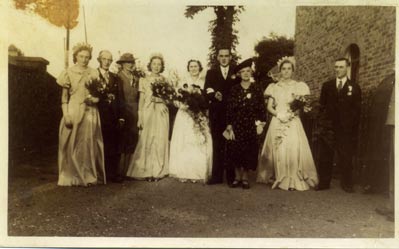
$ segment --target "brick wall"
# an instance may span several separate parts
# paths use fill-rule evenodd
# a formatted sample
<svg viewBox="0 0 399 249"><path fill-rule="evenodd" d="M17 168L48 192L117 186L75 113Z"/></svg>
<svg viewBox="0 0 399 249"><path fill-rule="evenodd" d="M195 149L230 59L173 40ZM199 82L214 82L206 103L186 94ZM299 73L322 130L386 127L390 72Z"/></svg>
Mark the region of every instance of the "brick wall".
<svg viewBox="0 0 399 249"><path fill-rule="evenodd" d="M368 164L367 157L369 133L368 122L370 106L370 98L373 94L376 86L386 77L391 74L395 64L395 26L396 18L395 7L367 6L301 6L296 9L296 26L294 54L297 62L297 69L295 73L295 78L306 82L310 87L313 100L318 100L322 84L327 81L334 78L334 67L335 59L346 56L348 47L354 43L360 49L358 77L356 81L360 85L363 95L362 111L357 158L355 165L355 178L357 182L362 182L367 171ZM310 119L304 125L311 137L315 121ZM317 144L311 144L317 162Z"/></svg>
<svg viewBox="0 0 399 249"><path fill-rule="evenodd" d="M308 83L314 98L318 98L322 83L334 77L333 65L336 58L345 56L347 48L352 44L356 44L360 50L359 72L357 81L365 92L382 81L384 77L388 75L394 66L395 58L395 7L365 6L347 6L343 7L329 6L302 6L297 8L296 13L295 54L297 65L296 78L304 81Z"/></svg>

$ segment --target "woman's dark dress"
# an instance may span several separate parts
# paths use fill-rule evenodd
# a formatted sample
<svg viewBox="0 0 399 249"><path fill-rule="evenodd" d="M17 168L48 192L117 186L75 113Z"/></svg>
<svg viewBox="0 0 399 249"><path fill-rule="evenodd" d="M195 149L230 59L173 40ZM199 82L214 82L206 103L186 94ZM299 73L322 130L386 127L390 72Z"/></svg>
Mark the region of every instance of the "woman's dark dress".
<svg viewBox="0 0 399 249"><path fill-rule="evenodd" d="M263 96L261 88L256 83L252 83L247 90L240 85L242 84L234 85L231 89L230 95L227 104L227 123L232 125L235 137L235 140L227 142L227 158L229 167L237 168L242 167L248 170L256 170L259 149L258 138L255 122L258 120L261 121L266 121L266 110Z"/></svg>

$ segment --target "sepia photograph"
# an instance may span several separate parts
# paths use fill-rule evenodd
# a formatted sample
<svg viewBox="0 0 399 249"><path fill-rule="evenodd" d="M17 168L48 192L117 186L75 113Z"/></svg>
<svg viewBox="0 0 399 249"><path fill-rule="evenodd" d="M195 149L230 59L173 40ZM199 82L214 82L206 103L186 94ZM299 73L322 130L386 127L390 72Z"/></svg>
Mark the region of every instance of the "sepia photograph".
<svg viewBox="0 0 399 249"><path fill-rule="evenodd" d="M4 53L4 62L0 63L1 81L2 135L1 246L20 247L247 248L398 248L395 212L395 75L397 67L397 1L230 1L58 0L8 0L0 3L1 24L0 43Z"/></svg>

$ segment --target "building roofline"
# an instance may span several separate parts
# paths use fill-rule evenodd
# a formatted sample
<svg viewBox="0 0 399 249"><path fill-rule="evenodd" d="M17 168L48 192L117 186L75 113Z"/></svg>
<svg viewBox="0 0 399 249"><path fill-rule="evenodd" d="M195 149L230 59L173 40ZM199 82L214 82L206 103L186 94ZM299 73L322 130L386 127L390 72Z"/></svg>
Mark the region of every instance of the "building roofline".
<svg viewBox="0 0 399 249"><path fill-rule="evenodd" d="M50 62L41 57L34 57L16 56L9 56L8 58L8 62L9 64L18 65L21 63L28 62L39 63L43 64L47 66L49 63Z"/></svg>

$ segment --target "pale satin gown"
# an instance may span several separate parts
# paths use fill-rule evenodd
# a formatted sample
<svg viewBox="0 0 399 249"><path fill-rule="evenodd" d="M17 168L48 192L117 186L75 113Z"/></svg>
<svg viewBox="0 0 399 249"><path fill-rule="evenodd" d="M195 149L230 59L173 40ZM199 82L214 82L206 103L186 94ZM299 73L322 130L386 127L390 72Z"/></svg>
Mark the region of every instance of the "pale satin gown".
<svg viewBox="0 0 399 249"><path fill-rule="evenodd" d="M84 101L89 93L85 85L90 78L98 78L99 74L97 70L90 68L83 70L73 65L72 67L62 72L56 82L61 86L68 89L70 97L68 104L68 113L71 118L73 127L70 129L66 127L64 117L60 123L59 138L58 161L59 173L58 185L63 186L81 185L86 186L89 184L106 184L104 163L103 140L101 130L100 118L98 110L96 106L85 105Z"/></svg>
<svg viewBox="0 0 399 249"><path fill-rule="evenodd" d="M169 163L170 167L170 176L173 177L184 180L197 180L205 182L208 180L212 172L212 139L209 128L209 119L204 114L203 118L206 120L204 132L201 132L196 125L192 117L188 112L186 105L180 104L174 124L170 148L170 159ZM193 84L197 85L203 89L204 85L204 79L200 78L195 80L191 77L187 77L187 79L182 81L182 83L186 83L191 90Z"/></svg>
<svg viewBox="0 0 399 249"><path fill-rule="evenodd" d="M156 178L163 178L169 174L169 113L164 109L168 110L165 104L161 99L153 97L153 93L150 85L157 80L161 79L166 80L162 75L158 77L151 75L139 80L139 92L144 94L139 96L144 98L143 106L139 106L139 115L142 114L143 129L141 132L134 154L129 163L129 167L127 172L127 176L135 179Z"/></svg>
<svg viewBox="0 0 399 249"><path fill-rule="evenodd" d="M318 177L308 141L300 119L297 115L293 120L286 124L281 123L276 117L272 118L260 156L258 166L257 182L266 183L273 183L272 188L278 187L285 190L291 188L302 191L314 187L318 184ZM265 95L271 96L275 101L275 106L277 113L289 111L289 105L293 98L292 94L301 95L310 95L309 87L303 82L297 82L292 80L287 84L279 82L275 84L270 84L265 91Z"/></svg>

